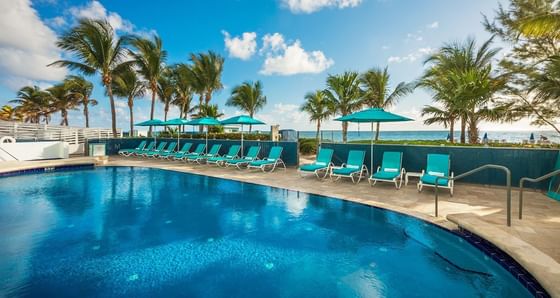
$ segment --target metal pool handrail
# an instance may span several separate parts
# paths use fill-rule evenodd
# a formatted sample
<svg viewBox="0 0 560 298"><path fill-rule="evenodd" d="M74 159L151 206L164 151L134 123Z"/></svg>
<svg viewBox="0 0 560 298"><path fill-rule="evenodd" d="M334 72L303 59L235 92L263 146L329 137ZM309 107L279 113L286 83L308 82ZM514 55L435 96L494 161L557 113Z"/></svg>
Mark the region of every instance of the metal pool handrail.
<svg viewBox="0 0 560 298"><path fill-rule="evenodd" d="M522 217L523 199L524 183L525 181L534 183L542 181L560 174L560 169L559 169L545 175L535 178L524 177L520 179L519 186L519 218L521 221Z"/></svg>
<svg viewBox="0 0 560 298"><path fill-rule="evenodd" d="M506 167L501 165L487 164L482 166L481 166L461 174L454 177L450 177L440 176L436 177L435 182L435 216L438 217L438 183L439 179L446 179L454 181L471 175L486 169L494 169L503 170L506 174L506 185L507 191L506 196L506 200L507 208L506 206L507 218L507 227L511 226L511 171Z"/></svg>

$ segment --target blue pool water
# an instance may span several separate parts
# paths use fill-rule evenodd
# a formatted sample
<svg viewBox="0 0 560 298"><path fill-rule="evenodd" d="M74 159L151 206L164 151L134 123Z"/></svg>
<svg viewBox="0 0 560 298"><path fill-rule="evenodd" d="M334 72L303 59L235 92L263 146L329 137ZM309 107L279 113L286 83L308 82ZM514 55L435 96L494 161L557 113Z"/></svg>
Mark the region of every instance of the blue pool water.
<svg viewBox="0 0 560 298"><path fill-rule="evenodd" d="M530 293L499 265L456 235L416 219L393 212L339 200L228 180L147 168L109 167L94 169L0 178L0 296L13 297L107 297L116 296L139 297L360 297L527 297Z"/></svg>

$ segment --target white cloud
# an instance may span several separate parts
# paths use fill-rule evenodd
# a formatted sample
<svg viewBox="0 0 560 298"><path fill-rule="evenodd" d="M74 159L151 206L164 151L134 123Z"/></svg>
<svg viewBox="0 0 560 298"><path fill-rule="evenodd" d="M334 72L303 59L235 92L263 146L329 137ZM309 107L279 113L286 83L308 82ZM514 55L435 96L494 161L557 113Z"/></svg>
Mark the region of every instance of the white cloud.
<svg viewBox="0 0 560 298"><path fill-rule="evenodd" d="M398 63L409 62L413 62L424 56L430 55L431 54L435 52L435 49L428 47L424 48L420 48L413 52L403 56L391 56L387 59L388 63Z"/></svg>
<svg viewBox="0 0 560 298"><path fill-rule="evenodd" d="M286 44L282 35L278 33L272 35L268 34L263 38L263 47L260 52L266 52L266 57L260 73L266 75L271 75L275 74L284 75L290 75L306 73L320 73L333 65L335 61L326 57L322 51L312 51L308 52L303 49L299 40L297 40L291 44Z"/></svg>
<svg viewBox="0 0 560 298"><path fill-rule="evenodd" d="M7 87L13 90L18 89L22 86L21 83L28 83L39 84L40 81L52 81L62 79L66 74L66 70L61 68L51 67L47 67L47 65L59 59L61 54L55 44L57 38L55 33L41 20L37 13L32 7L30 0L14 0L10 1L0 1L0 28L2 28L2 34L0 34L0 82Z"/></svg>
<svg viewBox="0 0 560 298"><path fill-rule="evenodd" d="M406 42L411 41L422 41L423 39L423 37L421 35L412 33L408 33L406 38L405 40ZM421 33L421 31L418 32Z"/></svg>
<svg viewBox="0 0 560 298"><path fill-rule="evenodd" d="M434 22L425 26L429 29L435 29L439 28L439 23L438 21L434 21Z"/></svg>
<svg viewBox="0 0 560 298"><path fill-rule="evenodd" d="M128 20L124 20L120 15L114 12L108 12L106 8L99 2L94 0L84 6L80 6L72 7L69 10L70 14L77 19L83 18L96 19L106 19L111 25L115 30L130 33L132 33L134 27L132 23Z"/></svg>
<svg viewBox="0 0 560 298"><path fill-rule="evenodd" d="M347 8L355 7L361 4L363 0L282 0L283 5L287 7L291 12L296 13L312 13L327 7L332 7L340 9Z"/></svg>
<svg viewBox="0 0 560 298"><path fill-rule="evenodd" d="M106 19L116 32L120 32L128 34L133 34L148 37L158 33L152 29L138 28L131 22L121 17L118 13L109 11L97 0L92 0L92 1L82 6L76 6L69 8L66 14L69 14L73 20L69 23L76 22L74 21L81 18L100 19ZM61 18L63 17L57 17L54 19ZM62 19L67 23L66 20Z"/></svg>
<svg viewBox="0 0 560 298"><path fill-rule="evenodd" d="M275 33L273 34L266 34L263 38L263 45L260 51L262 53L270 50L271 51L276 52L280 50L285 50L286 46L284 39L284 37L279 33Z"/></svg>
<svg viewBox="0 0 560 298"><path fill-rule="evenodd" d="M59 16L45 20L46 24L52 27L57 28L65 26L67 24L66 20L62 17L60 16Z"/></svg>
<svg viewBox="0 0 560 298"><path fill-rule="evenodd" d="M244 60L248 60L256 51L257 44L256 40L256 36L257 36L255 32L244 32L241 37L236 36L232 38L229 33L225 31L221 31L224 35L224 40L225 46L230 56Z"/></svg>

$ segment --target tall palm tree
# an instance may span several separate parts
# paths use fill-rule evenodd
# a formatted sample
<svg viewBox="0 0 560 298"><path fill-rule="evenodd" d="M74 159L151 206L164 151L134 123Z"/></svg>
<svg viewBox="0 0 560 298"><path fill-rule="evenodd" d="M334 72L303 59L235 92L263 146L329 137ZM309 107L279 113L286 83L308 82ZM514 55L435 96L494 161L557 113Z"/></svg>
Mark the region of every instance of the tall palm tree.
<svg viewBox="0 0 560 298"><path fill-rule="evenodd" d="M197 82L204 96L204 104L208 105L211 100L213 93L223 88L223 85L221 81L222 71L223 73L224 58L218 54L211 51L205 53L191 54L191 61L193 65L192 69Z"/></svg>
<svg viewBox="0 0 560 298"><path fill-rule="evenodd" d="M359 74L356 72L347 71L339 75L329 75L327 78L327 89L324 90L326 97L332 102L334 111L342 116L345 116L358 110L363 106L362 93L360 87ZM343 142L346 143L347 137L348 123L345 121L342 122L342 134Z"/></svg>
<svg viewBox="0 0 560 298"><path fill-rule="evenodd" d="M319 143L319 136L321 127L321 123L331 117L333 113L333 109L332 102L328 100L323 90L316 90L316 91L307 93L305 96L305 101L300 108L300 110L309 114L309 121L315 121L317 125L316 128L316 142Z"/></svg>
<svg viewBox="0 0 560 298"><path fill-rule="evenodd" d="M254 117L255 113L260 110L266 105L267 99L263 92L262 87L262 83L259 81L254 82L247 81L233 88L231 95L231 97L227 100L226 105L229 106L236 107L249 114L250 117ZM252 130L252 125L249 125L249 132L253 131Z"/></svg>
<svg viewBox="0 0 560 298"><path fill-rule="evenodd" d="M483 120L496 121L499 117L498 112L503 112L503 109L491 109L495 95L505 87L506 75L496 76L492 71L492 60L500 50L491 48L492 39L487 40L478 48L474 39L470 38L463 43L454 43L446 44L424 62L430 65L420 80L420 84L434 91L436 100L446 100L443 106L448 108L447 115L457 115L461 121L461 143L465 142L465 129L468 124L469 142L476 142L478 138L478 123ZM446 96L441 96L446 93Z"/></svg>
<svg viewBox="0 0 560 298"><path fill-rule="evenodd" d="M219 111L219 108L217 104L212 104L206 105L204 103L202 107L196 106L193 108L193 112L192 117L195 118L210 117L218 119L219 118L224 116L224 114ZM195 111L198 110L198 112Z"/></svg>
<svg viewBox="0 0 560 298"><path fill-rule="evenodd" d="M80 98L72 95L68 90L64 83L60 83L51 87L47 89L52 99L52 104L55 110L61 112L61 121L60 125L69 126L68 119L68 112L71 110L76 109L76 107L79 103Z"/></svg>
<svg viewBox="0 0 560 298"><path fill-rule="evenodd" d="M171 105L173 100L173 96L175 92L175 87L172 80L172 75L171 70L165 70L163 74L159 77L158 82L158 86L157 93L160 100L164 105L164 121L167 121L167 116Z"/></svg>
<svg viewBox="0 0 560 298"><path fill-rule="evenodd" d="M528 37L541 37L560 38L560 13L556 12L548 12L536 15L535 15L521 19L519 25L518 23L519 30L522 34Z"/></svg>
<svg viewBox="0 0 560 298"><path fill-rule="evenodd" d="M148 87L152 93L152 98L150 114L150 119L154 119L155 100L158 90L158 81L164 71L167 57L167 52L164 50L161 38L156 35L154 35L152 40L139 37L135 37L131 39L131 44L137 52L129 51L129 53L133 59L138 71L148 83ZM152 128L151 125L148 132L148 136L151 136Z"/></svg>
<svg viewBox="0 0 560 298"><path fill-rule="evenodd" d="M121 70L121 69L130 67L130 62L125 62L126 54L125 44L129 41L127 37L118 37L107 20L103 20L81 19L76 26L69 31L59 37L57 44L58 47L75 55L78 61L64 60L55 61L52 65L63 67L67 67L73 70L77 70L87 75L100 74L102 83L106 89L109 98L111 110L112 130L115 137L117 136L115 105L111 86L112 84L113 73Z"/></svg>
<svg viewBox="0 0 560 298"><path fill-rule="evenodd" d="M134 103L134 99L145 96L146 87L146 83L138 78L136 72L131 69L128 69L119 73L114 76L112 89L115 95L119 97L126 98L129 111L130 135L134 130L134 115L133 111Z"/></svg>
<svg viewBox="0 0 560 298"><path fill-rule="evenodd" d="M25 122L36 123L40 123L41 119L47 124L49 125L50 115L53 111L53 108L50 94L46 91L42 90L37 86L25 86L20 89L17 94L17 99L11 100L10 103L14 103L18 105L15 108L17 112L22 114Z"/></svg>
<svg viewBox="0 0 560 298"><path fill-rule="evenodd" d="M188 112L190 111L192 102L194 89L193 84L192 72L189 65L185 64L179 64L172 67L173 79L173 83L175 88L173 104L179 107L180 113L180 118L186 117Z"/></svg>
<svg viewBox="0 0 560 298"><path fill-rule="evenodd" d="M94 86L91 82L87 81L84 77L75 75L70 75L65 78L64 83L70 95L78 98L79 105L83 106L83 112L85 119L85 127L88 128L89 126L89 106L94 106L98 104L97 100L91 98L92 93Z"/></svg>
<svg viewBox="0 0 560 298"><path fill-rule="evenodd" d="M411 93L414 89L414 85L401 82L391 91L389 84L390 76L388 72L388 68L387 67L383 69L373 68L367 71L360 76L360 80L363 90L363 98L364 104L371 108L380 108L387 109L393 106L402 97ZM377 141L379 137L380 123L377 121L375 140Z"/></svg>

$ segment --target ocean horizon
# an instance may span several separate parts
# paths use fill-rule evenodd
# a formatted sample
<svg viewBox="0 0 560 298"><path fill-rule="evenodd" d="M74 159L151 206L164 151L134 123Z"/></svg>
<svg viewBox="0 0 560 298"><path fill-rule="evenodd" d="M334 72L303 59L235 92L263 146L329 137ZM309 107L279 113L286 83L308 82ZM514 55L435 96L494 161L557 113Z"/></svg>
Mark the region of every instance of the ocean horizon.
<svg viewBox="0 0 560 298"><path fill-rule="evenodd" d="M514 143L519 143L530 139L531 133L534 135L535 140L539 140L541 136L547 137L549 141L556 143L560 143L560 135L554 131L544 130L536 130L534 131L480 131L480 139L486 133L489 140L504 141ZM408 131L380 131L379 140L446 140L449 134L449 130L427 130L417 131L412 130ZM342 130L323 130L320 134L322 140L340 142L342 141ZM348 131L348 141L369 140L372 138L372 131ZM299 131L299 138L315 138L316 131ZM460 131L455 131L454 138L458 142L460 135Z"/></svg>

